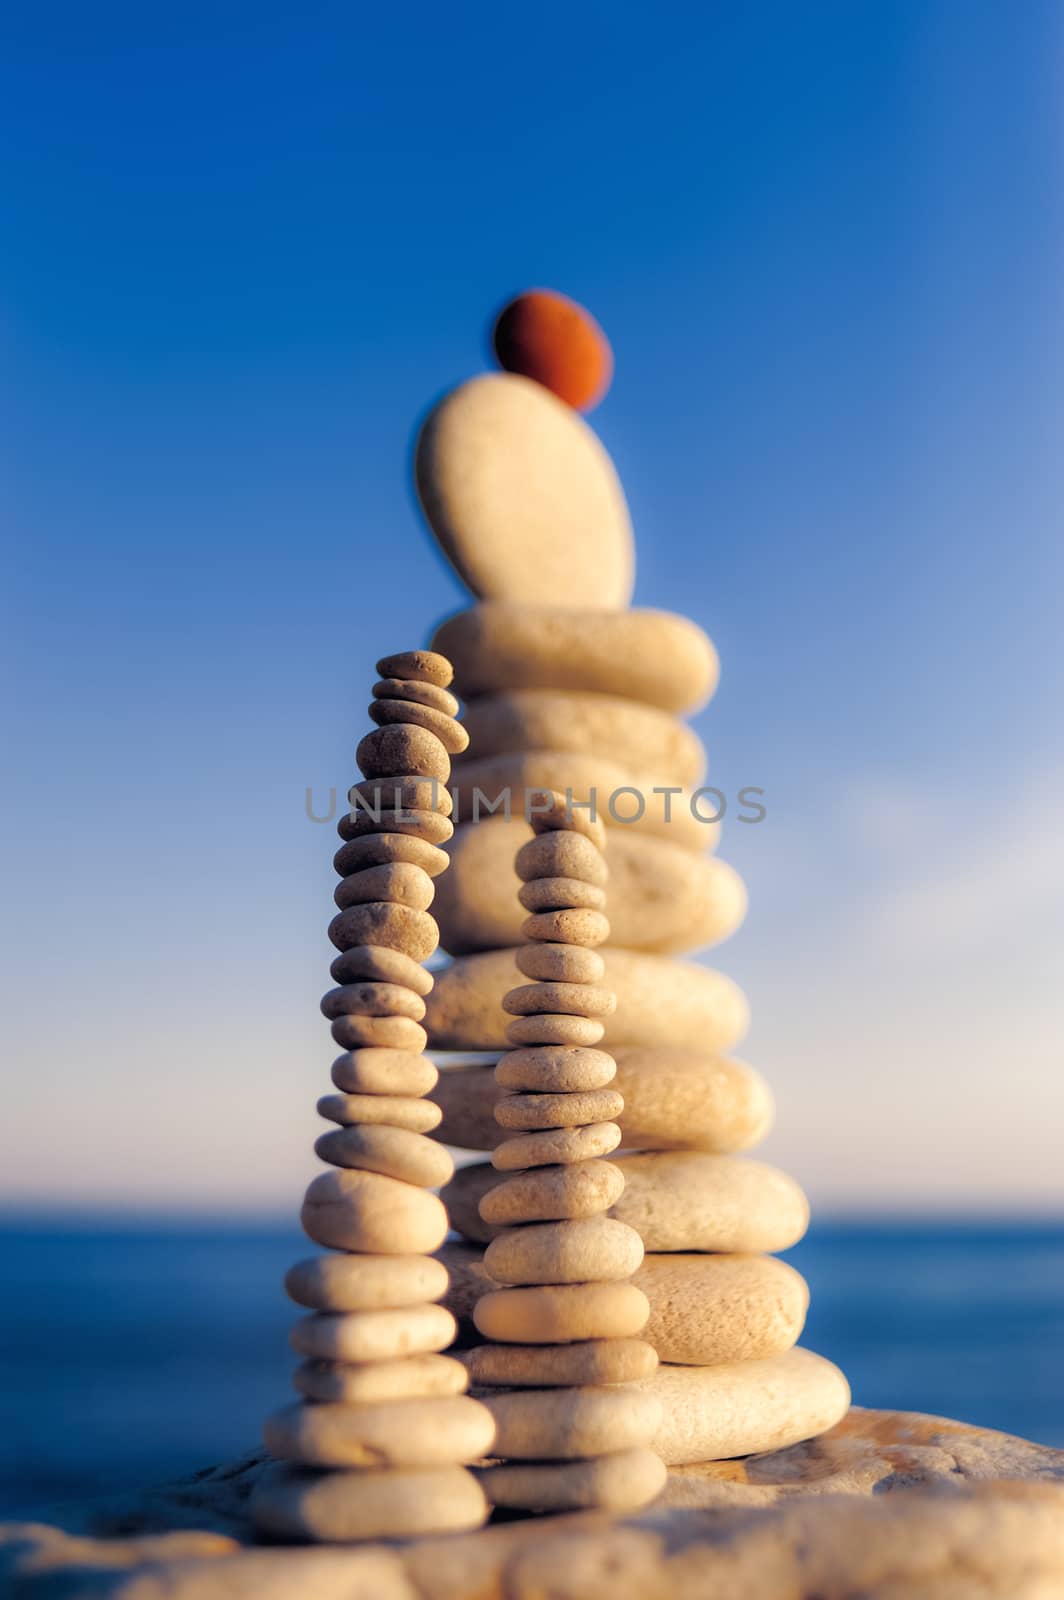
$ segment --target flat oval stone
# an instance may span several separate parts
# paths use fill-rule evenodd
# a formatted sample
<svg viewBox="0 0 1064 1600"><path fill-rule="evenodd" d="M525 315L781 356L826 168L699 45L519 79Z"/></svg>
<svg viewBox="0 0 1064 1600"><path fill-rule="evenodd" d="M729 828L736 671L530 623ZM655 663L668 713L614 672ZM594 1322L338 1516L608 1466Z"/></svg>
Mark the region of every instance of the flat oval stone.
<svg viewBox="0 0 1064 1600"><path fill-rule="evenodd" d="M379 679L373 686L372 693L375 699L399 699L434 708L451 717L457 717L460 709L458 699L446 689L428 682L391 677Z"/></svg>
<svg viewBox="0 0 1064 1600"><path fill-rule="evenodd" d="M655 1375L639 1387L663 1401L663 1420L653 1447L668 1465L723 1460L784 1448L826 1432L840 1421L850 1406L850 1391L844 1375L831 1362L799 1346L783 1354L756 1361L744 1361L713 1366L661 1365Z"/></svg>
<svg viewBox="0 0 1064 1600"><path fill-rule="evenodd" d="M385 1016L403 1016L416 1021L421 1019L426 1012L423 997L400 985L386 982L360 982L343 985L327 993L319 1004L323 1015L332 1020L346 1015Z"/></svg>
<svg viewBox="0 0 1064 1600"><path fill-rule="evenodd" d="M429 683L445 689L452 681L454 674L452 665L446 654L432 649L424 649L391 654L380 659L376 664L376 670L381 677Z"/></svg>
<svg viewBox="0 0 1064 1600"><path fill-rule="evenodd" d="M392 1048L411 1053L420 1053L426 1048L428 1035L423 1027L408 1017L345 1015L332 1022L330 1030L333 1039L341 1048L349 1050L364 1047Z"/></svg>
<svg viewBox="0 0 1064 1600"><path fill-rule="evenodd" d="M343 879L334 892L334 901L341 910L349 906L374 902L388 901L424 911L431 905L435 893L432 879L419 867L409 862L393 862L365 868Z"/></svg>
<svg viewBox="0 0 1064 1600"><path fill-rule="evenodd" d="M572 1164L608 1154L619 1146L621 1139L620 1128L613 1122L591 1124L578 1128L561 1128L510 1137L493 1151L492 1162L497 1171L512 1171L552 1164Z"/></svg>
<svg viewBox="0 0 1064 1600"><path fill-rule="evenodd" d="M450 617L438 627L433 641L453 662L461 692L467 697L528 688L567 689L622 696L677 713L698 709L710 699L719 678L719 660L711 641L696 624L683 616L652 609L579 610L562 605L532 604L523 595L510 602L488 601Z"/></svg>
<svg viewBox="0 0 1064 1600"><path fill-rule="evenodd" d="M325 1403L308 1405L297 1402L268 1418L263 1432L267 1448L274 1457L318 1465L369 1468L434 1466L477 1460L491 1448L495 1431L492 1417L485 1406L466 1395L407 1399L355 1406Z"/></svg>
<svg viewBox="0 0 1064 1600"><path fill-rule="evenodd" d="M418 866L431 877L438 877L449 866L449 858L445 852L424 840L408 834L376 833L361 836L342 846L334 855L334 865L342 879L369 867L393 863L407 863Z"/></svg>
<svg viewBox="0 0 1064 1600"><path fill-rule="evenodd" d="M591 908L580 907L538 911L527 917L521 925L522 937L529 940L563 943L592 947L605 943L610 937L610 924L602 912Z"/></svg>
<svg viewBox="0 0 1064 1600"><path fill-rule="evenodd" d="M399 950L416 962L422 962L435 950L438 943L438 930L432 917L425 911L387 902L376 902L349 907L337 915L329 925L328 936L335 947L343 951L354 945L381 945Z"/></svg>
<svg viewBox="0 0 1064 1600"><path fill-rule="evenodd" d="M481 1295L473 1308L473 1321L485 1339L528 1344L547 1344L577 1340L632 1337L641 1333L649 1317L649 1305L644 1294L629 1283L587 1283L572 1285L498 1289Z"/></svg>
<svg viewBox="0 0 1064 1600"><path fill-rule="evenodd" d="M293 1385L304 1398L317 1402L330 1402L352 1405L407 1398L461 1394L465 1392L469 1380L467 1371L461 1362L443 1355L431 1353L358 1365L322 1360L309 1360L298 1366L293 1375Z"/></svg>
<svg viewBox="0 0 1064 1600"><path fill-rule="evenodd" d="M368 1047L338 1057L332 1064L331 1079L338 1089L352 1094L392 1096L423 1096L434 1088L439 1076L438 1069L426 1056L397 1051Z"/></svg>
<svg viewBox="0 0 1064 1600"><path fill-rule="evenodd" d="M786 1263L763 1255L669 1255L649 1255L635 1273L633 1281L646 1293L652 1310L645 1334L665 1363L708 1365L759 1359L783 1353L797 1343L803 1329L809 1298L808 1288L802 1276ZM488 1254L502 1245L507 1234L490 1246ZM485 1265L497 1276L485 1255Z"/></svg>
<svg viewBox="0 0 1064 1600"><path fill-rule="evenodd" d="M543 1013L559 1013L594 1018L609 1015L616 1009L616 998L611 991L588 984L560 982L539 982L519 986L503 995L502 1009L513 1016L525 1016Z"/></svg>
<svg viewBox="0 0 1064 1600"><path fill-rule="evenodd" d="M318 1115L325 1119L345 1127L360 1124L378 1124L419 1134L427 1133L438 1127L443 1114L433 1102L408 1096L335 1094L321 1097L317 1103Z"/></svg>
<svg viewBox="0 0 1064 1600"><path fill-rule="evenodd" d="M574 832L584 836L601 852L605 846L605 824L596 814L594 803L580 804L581 797L571 791L571 786L567 781L560 789L552 783L532 783L521 813L536 835L543 835L558 831L568 833Z"/></svg>
<svg viewBox="0 0 1064 1600"><path fill-rule="evenodd" d="M616 1073L616 1065L612 1056L605 1052L591 1048L556 1046L539 1046L514 1050L500 1057L495 1067L495 1080L499 1088L520 1091L543 1092L585 1092L600 1089L611 1083Z"/></svg>
<svg viewBox="0 0 1064 1600"><path fill-rule="evenodd" d="M615 1090L607 1089L578 1093L545 1094L541 1093L506 1095L495 1104L494 1113L498 1125L507 1130L525 1131L582 1126L599 1122L615 1121L624 1109L623 1099Z"/></svg>
<svg viewBox="0 0 1064 1600"><path fill-rule="evenodd" d="M444 554L477 597L565 606L624 607L629 603L634 579L634 546L626 503L614 466L596 434L575 411L535 381L515 374L493 372L472 378L444 397L424 423L415 449L415 479L422 510Z"/></svg>
<svg viewBox="0 0 1064 1600"><path fill-rule="evenodd" d="M589 1387L486 1394L483 1401L496 1421L495 1453L504 1458L535 1461L581 1459L628 1449L649 1447L662 1421L661 1403L644 1391Z"/></svg>
<svg viewBox="0 0 1064 1600"><path fill-rule="evenodd" d="M393 1126L363 1124L339 1127L323 1134L316 1140L314 1148L319 1158L339 1167L371 1171L426 1188L437 1188L454 1176L454 1162L448 1151L439 1143L420 1133Z"/></svg>
<svg viewBox="0 0 1064 1600"><path fill-rule="evenodd" d="M537 912L588 908L602 912L607 902L605 892L596 886L576 879L544 877L521 885L518 894L519 904L529 912Z"/></svg>
<svg viewBox="0 0 1064 1600"><path fill-rule="evenodd" d="M618 1071L613 1085L626 1101L621 1121L627 1147L651 1150L684 1147L722 1153L749 1148L764 1139L772 1125L775 1105L768 1085L754 1069L740 1061L694 1049L613 1046Z"/></svg>
<svg viewBox="0 0 1064 1600"><path fill-rule="evenodd" d="M642 1235L647 1251L762 1252L788 1250L805 1234L810 1206L795 1180L767 1164L751 1160L692 1151L622 1156L617 1163L625 1178L625 1188L613 1204L612 1216L627 1222Z"/></svg>
<svg viewBox="0 0 1064 1600"><path fill-rule="evenodd" d="M364 736L356 750L356 763L367 778L390 777L399 774L435 778L444 783L450 778L450 757L445 747L435 734L426 729L411 725L379 728Z"/></svg>
<svg viewBox="0 0 1064 1600"><path fill-rule="evenodd" d="M368 835L401 833L437 846L450 841L455 828L449 817L441 812L424 809L398 810L394 808L382 808L376 816L361 810L343 814L337 824L337 831L341 838L349 842Z"/></svg>
<svg viewBox="0 0 1064 1600"><path fill-rule="evenodd" d="M426 810L450 817L453 812L453 797L445 782L437 777L399 773L368 778L352 785L348 793L349 802L354 810L374 818L387 811Z"/></svg>
<svg viewBox="0 0 1064 1600"><path fill-rule="evenodd" d="M285 1289L291 1299L308 1309L328 1311L360 1311L403 1308L441 1299L448 1286L448 1271L438 1259L428 1256L366 1256L326 1255L307 1259L290 1268L285 1278Z"/></svg>
<svg viewBox="0 0 1064 1600"><path fill-rule="evenodd" d="M608 947L602 953L606 969L602 987L616 994L616 1011L605 1019L605 1047L612 1055L615 1046L651 1046L660 1051L673 1048L696 1052L703 1059L731 1049L746 1030L750 1012L742 991L729 978L699 964ZM426 1023L433 1046L438 1049L489 1050L505 1048L507 1016L502 1007L503 996L521 982L513 949L486 952L458 958L437 972L434 989L426 1001ZM546 915L598 917L595 912L571 912ZM626 1089L618 1082L617 1087L628 1101Z"/></svg>
<svg viewBox="0 0 1064 1600"><path fill-rule="evenodd" d="M467 750L470 741L466 728L452 716L433 707L403 699L380 698L372 701L368 708L369 718L380 726L414 726L423 728L435 735L449 755L455 755Z"/></svg>
<svg viewBox="0 0 1064 1600"><path fill-rule="evenodd" d="M642 1339L605 1339L578 1342L555 1346L525 1346L509 1344L482 1344L465 1351L462 1356L470 1381L475 1384L536 1388L577 1385L605 1385L630 1382L651 1376L658 1366L658 1357L653 1347Z"/></svg>
<svg viewBox="0 0 1064 1600"><path fill-rule="evenodd" d="M514 863L517 877L523 882L545 878L567 878L581 881L604 889L608 879L608 870L604 854L585 836L574 831L554 831L534 835L518 848Z"/></svg>
<svg viewBox="0 0 1064 1600"><path fill-rule="evenodd" d="M313 1241L328 1248L385 1255L424 1255L434 1253L446 1236L448 1225L445 1209L437 1197L423 1189L377 1173L331 1169L314 1179L308 1188L301 1214L302 1227Z"/></svg>
<svg viewBox="0 0 1064 1600"><path fill-rule="evenodd" d="M590 1459L553 1463L506 1463L483 1468L478 1477L493 1506L542 1512L600 1511L618 1515L635 1512L654 1501L667 1484L667 1470L661 1458L649 1448L615 1452Z"/></svg>
<svg viewBox="0 0 1064 1600"><path fill-rule="evenodd" d="M578 984L597 984L606 970L603 958L597 951L590 948L556 943L540 942L521 946L515 952L515 960L519 971L525 976L536 981L559 982ZM516 920L513 930L513 938L519 938L520 920ZM512 941L506 940L499 943L505 944Z"/></svg>
<svg viewBox="0 0 1064 1600"><path fill-rule="evenodd" d="M464 1181L480 1188L479 1215L486 1224L509 1225L525 1221L551 1221L594 1216L610 1208L623 1191L624 1179L621 1167L605 1160L593 1158L565 1166L538 1167L505 1179L492 1167L462 1169L468 1175ZM495 1182L488 1184L488 1172L494 1173Z"/></svg>
<svg viewBox="0 0 1064 1600"><path fill-rule="evenodd" d="M483 1262L491 1277L499 1284L562 1284L630 1279L643 1262L643 1242L635 1231L603 1215L582 1219L533 1224L508 1229L488 1245Z"/></svg>
<svg viewBox="0 0 1064 1600"><path fill-rule="evenodd" d="M706 765L705 748L691 728L667 712L641 702L606 693L563 689L530 688L505 691L469 700L466 710L466 724L473 749L479 758L535 750L600 754L639 770L652 771L671 783L695 787L704 779Z"/></svg>
<svg viewBox="0 0 1064 1600"><path fill-rule="evenodd" d="M253 1524L260 1533L279 1539L332 1543L399 1538L475 1530L487 1520L489 1509L483 1490L471 1473L461 1466L374 1472L350 1471L321 1471L280 1462L268 1465L256 1480L249 1507ZM402 1590L397 1583L396 1596L409 1589L404 1577Z"/></svg>
<svg viewBox="0 0 1064 1600"><path fill-rule="evenodd" d="M369 1310L347 1313L315 1312L299 1320L290 1331L290 1344L296 1352L309 1358L358 1363L392 1360L409 1355L443 1351L453 1342L457 1328L452 1313L442 1305L429 1303L396 1309Z"/></svg>
<svg viewBox="0 0 1064 1600"><path fill-rule="evenodd" d="M530 1046L544 1044L554 1044L576 1046L595 1046L602 1038L606 1029L601 1021L568 1014L541 1014L516 1018L507 1024L505 1034L507 1043L512 1046Z"/></svg>
<svg viewBox="0 0 1064 1600"><path fill-rule="evenodd" d="M338 955L332 962L330 974L339 985L361 981L380 981L399 985L422 997L428 994L433 986L432 974L400 951L385 946L355 945Z"/></svg>

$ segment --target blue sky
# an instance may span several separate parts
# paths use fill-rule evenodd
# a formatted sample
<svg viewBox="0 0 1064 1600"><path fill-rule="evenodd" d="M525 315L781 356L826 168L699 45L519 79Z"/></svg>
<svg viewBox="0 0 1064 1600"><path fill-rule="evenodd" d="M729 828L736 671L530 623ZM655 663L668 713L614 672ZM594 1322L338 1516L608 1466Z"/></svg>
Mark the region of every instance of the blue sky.
<svg viewBox="0 0 1064 1600"><path fill-rule="evenodd" d="M617 379L594 421L622 472L638 534L637 602L685 610L710 631L724 659L721 692L697 722L722 788L765 787L768 821L726 832L722 850L748 877L752 908L744 931L711 958L748 989L755 1022L743 1053L771 1077L781 1110L768 1154L797 1172L822 1207L1059 1205L1064 856L1060 840L1062 267L1061 12L1050 0L663 6L426 6L331 5L27 8L4 23L3 297L5 789L13 810L5 866L6 1196L25 1201L286 1207L311 1167L312 1107L332 1053L315 1005L326 978L331 844L302 814L304 786L348 782L376 655L422 636L463 596L422 530L407 483L415 421L436 396L483 365L489 313L517 288L547 283L588 303L615 344Z"/></svg>

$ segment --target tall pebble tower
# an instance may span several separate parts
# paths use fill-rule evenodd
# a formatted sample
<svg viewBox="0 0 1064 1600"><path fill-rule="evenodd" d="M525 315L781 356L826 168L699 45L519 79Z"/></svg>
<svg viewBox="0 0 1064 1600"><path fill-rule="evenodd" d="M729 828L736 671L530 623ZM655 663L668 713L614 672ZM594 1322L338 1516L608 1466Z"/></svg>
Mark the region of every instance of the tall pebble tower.
<svg viewBox="0 0 1064 1600"><path fill-rule="evenodd" d="M484 1294L473 1309L477 1328L487 1340L466 1357L474 1382L508 1391L485 1399L497 1423L495 1454L506 1459L481 1475L488 1497L497 1506L546 1511L581 1509L636 1510L655 1498L665 1483L666 1468L650 1448L663 1412L656 1398L624 1386L654 1373L658 1356L639 1335L650 1313L646 1296L628 1281L643 1260L643 1241L632 1227L605 1215L625 1184L619 1169L604 1159L620 1144L621 1098L612 1087L616 1063L599 1045L616 997L600 983L606 967L594 948L606 940L604 827L579 813L569 813L563 795L542 795L531 823L534 835L517 854L526 943L516 954L516 965L527 980L502 997L511 1049L497 1062L495 1120L505 1132L491 1162L502 1181L484 1197L482 1211L502 1228L485 1251L484 1268L497 1287Z"/></svg>
<svg viewBox="0 0 1064 1600"><path fill-rule="evenodd" d="M447 1270L433 1255L447 1233L447 1217L435 1190L454 1174L447 1149L427 1136L440 1122L440 1109L424 1097L437 1082L422 1021L433 979L421 964L438 946L438 929L428 909L448 858L438 846L450 836L449 760L469 742L448 689L453 669L440 654L419 650L381 660L369 714L378 727L359 744L356 758L366 779L351 792L352 811L341 820L336 915L328 932L339 953L330 969L337 985L321 1003L342 1053L331 1068L336 1090L318 1101L319 1114L335 1126L318 1139L315 1152L332 1168L311 1182L302 1211L303 1230L331 1253L298 1263L285 1278L288 1294L309 1313L293 1329L292 1345L304 1359L293 1379L301 1398L266 1421L265 1445L278 1462L261 1479L251 1506L259 1529L275 1537L331 1541L396 1537L476 1528L488 1515L484 1492L464 1464L480 1459L492 1446L496 1426L488 1409L465 1393L468 1377L462 1362L441 1354L455 1338L455 1317L439 1303L448 1286Z"/></svg>
<svg viewBox="0 0 1064 1600"><path fill-rule="evenodd" d="M601 1040L618 1070L594 1091L620 1094L621 1151L608 1165L624 1179L607 1216L638 1231L647 1252L631 1278L651 1307L642 1337L655 1347L661 1365L635 1382L663 1408L653 1447L672 1468L786 1446L820 1433L838 1422L850 1403L846 1379L830 1362L798 1346L809 1294L801 1276L773 1255L797 1242L808 1224L806 1197L788 1175L746 1156L771 1127L773 1100L760 1074L732 1054L748 1026L747 1002L732 980L689 956L729 936L745 915L745 890L736 873L715 856L717 797L702 793L706 751L682 716L704 705L717 685L717 654L701 628L681 615L631 608L635 548L623 489L600 440L579 414L605 392L613 362L603 336L589 315L558 294L535 290L507 306L494 331L500 370L475 376L442 398L422 428L414 460L419 499L436 541L479 603L442 623L432 643L453 660L472 746L455 763L456 828L436 903L443 947L453 959L437 976L424 1019L441 1078L431 1093L444 1115L433 1137L470 1152L494 1152L492 1160L463 1164L441 1194L465 1243L444 1247L453 1280L448 1296L469 1341L486 1336L492 1344L465 1357L479 1382L516 1369L492 1347L502 1342L495 1307L513 1302L514 1238L496 1197L527 1181L504 1175L514 1127L512 1056L487 1071L514 1041L507 1023L533 956L521 924L536 877L521 890L530 855L543 847L521 804L527 790L570 791L576 803L594 798L605 839L610 931L592 982L617 998ZM530 1483L513 1464L485 1480L491 1494L525 1496ZM595 913L594 881L583 878L584 912ZM520 1395L504 1405L529 1414L535 1402Z"/></svg>

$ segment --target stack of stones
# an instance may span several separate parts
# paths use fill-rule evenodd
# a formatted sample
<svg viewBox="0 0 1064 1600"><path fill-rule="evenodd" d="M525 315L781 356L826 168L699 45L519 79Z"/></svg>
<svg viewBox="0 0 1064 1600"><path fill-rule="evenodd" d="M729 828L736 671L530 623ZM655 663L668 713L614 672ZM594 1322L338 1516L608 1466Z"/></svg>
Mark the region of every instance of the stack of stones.
<svg viewBox="0 0 1064 1600"><path fill-rule="evenodd" d="M615 1060L622 1150L610 1164L625 1180L608 1213L639 1231L647 1254L632 1278L651 1304L645 1332L662 1365L638 1383L665 1408L654 1446L670 1465L725 1458L788 1445L833 1427L850 1403L845 1378L831 1363L797 1346L809 1295L800 1274L772 1256L802 1237L809 1213L801 1189L781 1171L741 1156L766 1136L772 1120L772 1097L760 1074L732 1054L748 1024L747 1001L732 980L689 956L728 936L745 915L745 890L735 871L715 857L720 796L704 790L705 750L682 716L704 705L717 685L717 653L699 626L673 613L631 609L635 550L623 490L602 443L574 409L565 365L549 347L526 359L541 329L572 327L572 304L564 316L549 307L503 314L522 334L498 351L507 371L476 376L443 398L422 429L416 453L417 486L425 515L440 546L480 603L443 622L432 643L453 660L472 746L455 764L456 826L435 909L450 965L438 972L425 1019L441 1077L432 1095L444 1113L434 1137L470 1152L494 1151L505 1134L494 1118L497 1104L515 1085L486 1071L507 1047L507 998L526 974L517 860L535 837L527 798L543 788L572 795L575 816L592 799L605 830L610 932L602 951L602 987L616 996L616 1008L603 1018L605 1048ZM466 1243L447 1250L454 1277L449 1299L472 1338L476 1297L496 1290L494 1242L503 1221L488 1198L503 1181L492 1162L464 1164L441 1194ZM594 911L596 883L582 879L583 912ZM728 794L732 814L757 815Z"/></svg>
<svg viewBox="0 0 1064 1600"><path fill-rule="evenodd" d="M321 1098L317 1110L334 1128L317 1139L316 1153L331 1166L307 1190L301 1221L310 1238L333 1253L298 1263L285 1278L288 1295L309 1312L294 1328L291 1344L304 1359L293 1378L301 1399L267 1420L266 1447L279 1460L258 1485L253 1510L259 1528L274 1536L319 1540L381 1538L476 1528L488 1515L484 1492L464 1464L480 1459L492 1445L496 1425L487 1409L465 1393L469 1379L462 1363L440 1353L454 1341L455 1319L439 1302L449 1286L446 1269L433 1255L447 1235L446 1212L434 1190L453 1176L453 1161L445 1149L427 1135L440 1123L440 1109L424 1097L437 1081L422 1022L432 979L421 964L435 950L439 935L431 914L433 880L449 863L439 846L449 835L449 759L468 743L448 687L453 670L441 655L419 650L382 660L369 714L378 727L360 743L356 757L366 779L351 792L352 810L340 823L338 913L328 932L339 953L330 970L337 985L321 1003L343 1053L331 1067L336 1092Z"/></svg>
<svg viewBox="0 0 1064 1600"><path fill-rule="evenodd" d="M483 1472L482 1482L493 1505L527 1510L639 1509L657 1496L666 1479L663 1461L648 1448L661 1423L662 1407L654 1397L622 1386L653 1374L658 1356L638 1335L650 1315L646 1296L628 1281L643 1261L643 1241L632 1227L605 1215L625 1186L619 1168L603 1159L619 1145L622 1098L611 1086L616 1063L598 1046L616 997L600 983L606 966L594 948L607 938L603 825L568 811L564 796L541 796L529 840L516 855L526 943L516 954L516 966L527 980L502 997L511 1049L495 1065L495 1119L504 1134L491 1163L500 1180L482 1201L483 1217L500 1228L484 1255L484 1267L496 1287L478 1299L473 1317L486 1342L468 1353L468 1367L478 1386L504 1386L507 1392L484 1396L497 1424L495 1454L506 1459Z"/></svg>

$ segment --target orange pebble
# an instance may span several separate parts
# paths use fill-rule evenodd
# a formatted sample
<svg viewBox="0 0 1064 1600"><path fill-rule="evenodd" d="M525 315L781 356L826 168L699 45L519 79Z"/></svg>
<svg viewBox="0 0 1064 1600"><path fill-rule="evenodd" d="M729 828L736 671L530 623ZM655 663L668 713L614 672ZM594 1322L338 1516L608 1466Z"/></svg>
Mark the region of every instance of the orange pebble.
<svg viewBox="0 0 1064 1600"><path fill-rule="evenodd" d="M506 305L496 320L492 335L493 348L502 369L534 379L577 410L589 410L603 398L612 377L613 357L607 338L590 314L574 301L552 290L532 290L520 295Z"/></svg>

